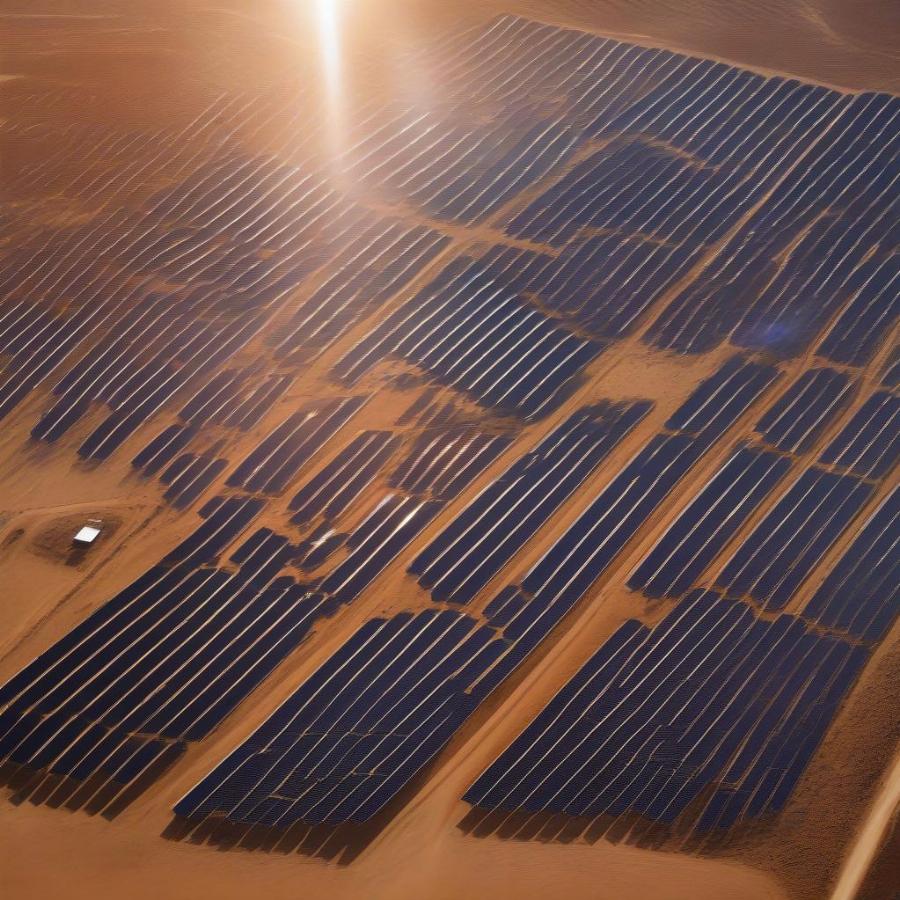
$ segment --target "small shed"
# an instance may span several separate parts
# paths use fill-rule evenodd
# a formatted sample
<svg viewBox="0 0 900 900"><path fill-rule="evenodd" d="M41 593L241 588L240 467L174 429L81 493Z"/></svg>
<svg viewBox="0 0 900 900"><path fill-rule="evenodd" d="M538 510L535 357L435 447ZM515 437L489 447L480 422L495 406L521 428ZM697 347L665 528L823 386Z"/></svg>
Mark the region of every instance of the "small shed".
<svg viewBox="0 0 900 900"><path fill-rule="evenodd" d="M91 546L101 534L102 528L102 522L99 520L90 519L78 530L73 539L73 546L80 548L87 548Z"/></svg>

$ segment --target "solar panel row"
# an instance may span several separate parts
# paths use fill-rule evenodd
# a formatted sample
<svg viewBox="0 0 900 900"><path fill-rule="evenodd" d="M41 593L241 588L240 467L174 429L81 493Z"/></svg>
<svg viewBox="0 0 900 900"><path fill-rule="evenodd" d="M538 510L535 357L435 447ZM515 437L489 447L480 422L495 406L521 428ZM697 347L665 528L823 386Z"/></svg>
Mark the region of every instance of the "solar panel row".
<svg viewBox="0 0 900 900"><path fill-rule="evenodd" d="M885 368L881 384L896 391L900 386L900 348L894 348L890 358Z"/></svg>
<svg viewBox="0 0 900 900"><path fill-rule="evenodd" d="M167 487L163 498L179 509L188 508L219 476L228 466L228 460L214 457L224 443L221 439L204 453L188 452L177 456L200 432L201 427L216 423L246 429L256 422L287 388L292 380L290 376L271 376L248 390L244 382L247 373L234 370L224 370L199 389L179 413L181 422L165 429L150 441L132 460L132 465L146 475L153 475L161 470L160 479Z"/></svg>
<svg viewBox="0 0 900 900"><path fill-rule="evenodd" d="M44 198L56 191L60 194L95 202L107 179L119 182L116 186L127 191L128 184L121 179L121 165L127 160L132 161L136 157L153 158L172 140L173 134L165 129L130 128L126 130L72 123L63 128L48 113L51 108L60 109L58 104L47 104L44 110L38 111L38 106L47 101L47 94L42 99L33 94L28 99L29 113L6 121L2 128L7 141L29 150L33 161L9 172L8 184L10 197ZM67 98L68 108L78 102L76 90ZM203 130L202 115L191 124ZM76 159L81 165L72 165Z"/></svg>
<svg viewBox="0 0 900 900"><path fill-rule="evenodd" d="M813 467L804 471L740 545L715 578L715 584L731 595L750 597L765 609L779 610L785 607L797 589L873 494L873 486L855 478L835 475Z"/></svg>
<svg viewBox="0 0 900 900"><path fill-rule="evenodd" d="M455 498L488 466L512 444L512 438L480 432L467 425L454 428L430 429L423 432L404 461L398 465L391 477L391 485L419 495L426 495L445 501Z"/></svg>
<svg viewBox="0 0 900 900"><path fill-rule="evenodd" d="M713 580L730 594L761 602L766 608L783 609L801 584L873 494L873 485L814 466L803 470L752 531L741 542ZM792 466L788 456L745 445L735 451L672 524L629 578L628 585L652 597L677 597L698 584L719 553L753 512L773 491ZM845 406L852 383L848 375L829 369L810 369L801 374L762 416L755 427L766 442L784 453L804 453L814 449L817 438ZM847 434L860 435L866 445L865 429L858 427L870 420L871 399L828 447L822 458L835 457L834 446L842 447ZM691 427L692 405L689 401L667 424ZM880 443L886 466L897 456L889 451L895 429L888 427ZM855 474L885 474L867 467Z"/></svg>
<svg viewBox="0 0 900 900"><path fill-rule="evenodd" d="M439 380L473 396L479 403L530 418L544 414L562 400L563 394L581 369L600 352L601 347L572 333L521 301L515 293L492 280L479 262L463 256L448 265L429 285L391 314L385 317L334 366L335 375L347 384L355 384L374 364L391 355L402 357L436 376Z"/></svg>
<svg viewBox="0 0 900 900"><path fill-rule="evenodd" d="M108 211L102 203L94 217L73 228L31 230L26 240L5 260L2 291L7 298L20 297L6 306L11 312L32 306L40 313L51 305L60 310L59 300L65 300L74 315L46 316L40 326L21 331L22 320L17 327L24 339L18 343L16 357L7 363L0 392L0 414L6 414L30 391L76 353L104 334L106 328L121 313L122 299L132 293L126 289L116 290L118 273L103 264L103 253L121 232L129 217L119 206ZM142 175L151 170L162 177L176 165L204 159L203 140L214 126L227 124L234 115L233 103L220 98L178 134L135 136L134 131L123 141L120 135L103 143L109 156L92 157L95 162L100 159L99 172L83 166L72 182L61 189L97 207L96 192L101 189L125 204L143 184ZM120 164L127 147L135 154L125 166ZM51 157L43 166L45 179L55 165ZM197 134L197 143L183 140L186 133Z"/></svg>
<svg viewBox="0 0 900 900"><path fill-rule="evenodd" d="M212 562L221 554L259 513L264 508L264 500L247 496L216 496L201 508L200 515L206 520L162 559L162 565L188 564L196 566Z"/></svg>
<svg viewBox="0 0 900 900"><path fill-rule="evenodd" d="M446 249L450 239L420 226L411 228L390 221L373 223L354 243L336 269L291 318L273 341L277 353L285 355L302 350L307 360L311 351L321 351L342 335L360 319L378 309L393 295L402 289Z"/></svg>
<svg viewBox="0 0 900 900"><path fill-rule="evenodd" d="M442 508L442 502L397 494L388 494L382 498L374 509L346 540L351 552L321 581L320 588L345 603L352 600L419 534Z"/></svg>
<svg viewBox="0 0 900 900"><path fill-rule="evenodd" d="M226 481L229 486L256 492L278 493L285 489L301 467L331 439L338 431L366 402L366 397L354 397L316 404L307 410L294 413L264 438L262 442L236 468Z"/></svg>
<svg viewBox="0 0 900 900"><path fill-rule="evenodd" d="M319 582L318 591L280 574L289 562L308 563L311 552L321 554L322 540L295 544L266 528L258 530L230 557L238 572L209 567L262 508L262 501L247 497L219 497L203 508L207 520L162 561L73 630L0 689L4 725L3 754L17 764L20 793L95 811L116 812L184 750L184 742L203 739L308 633L315 621L335 611L335 601L350 602L440 508L435 502L389 495L347 539L351 553ZM65 783L46 792L48 776L65 776Z"/></svg>
<svg viewBox="0 0 900 900"><path fill-rule="evenodd" d="M176 178L180 172L211 156L219 147L211 138L217 128L233 130L253 108L246 96L224 95L218 97L177 132L139 128L115 130L99 126L76 127L75 123L61 136L57 120L40 118L25 129L31 134L38 132L52 151L35 156L36 162L26 170L18 181L18 190L25 192L25 196L58 193L74 198L102 211L113 197L132 206L146 191L146 176L151 172L168 182ZM63 109L71 109L78 101L78 90L72 89L64 101ZM27 248L35 255L46 249L45 245Z"/></svg>
<svg viewBox="0 0 900 900"><path fill-rule="evenodd" d="M152 475L171 462L177 453L185 448L197 433L197 429L190 425L180 423L169 426L153 438L132 460L132 466L143 471L144 475Z"/></svg>
<svg viewBox="0 0 900 900"><path fill-rule="evenodd" d="M67 334L35 378L44 377L87 340L99 345L99 354L87 364L71 371L59 401L39 425L37 436L55 440L81 415L93 399L107 399L116 407L130 404L151 413L156 409L147 396L135 396L136 389L148 379L156 380L165 400L195 376L206 371L220 359L207 337L218 333L220 349L227 352L238 331L248 340L255 330L229 324L235 308L250 311L264 307L283 295L286 282L282 262L265 261L269 268L262 272L256 263L250 266L255 248L242 251L231 249L225 257L215 235L206 235L196 227L173 227L158 218L159 201L142 209L142 215L115 213L92 220L67 239L64 251L37 268L45 270L35 282L35 272L26 272L20 284L10 286L11 291L52 289L54 296L67 296L75 313L65 320ZM156 276L176 284L210 282L201 290L186 290L177 297L160 295L147 287ZM34 355L49 338L44 328L22 349ZM190 348L182 366L171 367L185 346ZM223 309L222 291L228 291L229 309ZM93 259L106 260L98 268Z"/></svg>
<svg viewBox="0 0 900 900"><path fill-rule="evenodd" d="M179 418L194 425L215 423L245 431L255 426L291 385L294 376L274 374L259 378L258 365L241 370L225 369L213 376L194 393L179 413Z"/></svg>
<svg viewBox="0 0 900 900"><path fill-rule="evenodd" d="M331 557L333 553L345 544L349 535L343 532L339 532L327 523L323 522L311 530L305 539L300 541L294 563L299 568L305 571L312 571L320 567Z"/></svg>
<svg viewBox="0 0 900 900"><path fill-rule="evenodd" d="M113 400L116 405L113 412L89 434L77 451L85 459L105 459L179 391L187 386L191 379L211 372L249 342L261 329L266 318L261 313L218 327L209 323L191 323L174 339L169 336L161 336L165 344L152 359L136 370ZM173 349L179 358L177 368L170 356Z"/></svg>
<svg viewBox="0 0 900 900"><path fill-rule="evenodd" d="M699 386L665 424L677 432L656 434L599 494L586 510L558 539L522 580L522 587L539 604L549 609L571 607L606 569L652 513L700 458L749 407L776 378L777 370L732 357Z"/></svg>
<svg viewBox="0 0 900 900"><path fill-rule="evenodd" d="M431 590L432 598L461 603L468 603L527 542L555 511L585 480L611 451L649 411L651 404L642 402L616 404L607 402L580 409L554 430L534 449L518 460L488 486L412 561L409 570L418 576L419 583Z"/></svg>
<svg viewBox="0 0 900 900"><path fill-rule="evenodd" d="M133 211L116 209L73 228L48 235L44 245L26 258L7 279L8 296L27 295L5 304L0 316L18 332L10 350L35 370L25 377L15 361L6 368L18 378L0 398L4 410L12 408L25 394L69 358L77 360L56 387L57 401L36 426L33 436L55 442L95 403L105 401L115 410L85 441L80 451L84 457L104 459L164 404L198 382L223 388L218 367L257 334L270 317L261 315L326 261L341 284L340 295L321 299L320 310L299 313L292 331L304 328L312 336L312 316L319 315L317 330L336 336L362 312L362 299L382 302L444 247L447 239L420 227L409 228L353 205L326 187L320 175L282 166L269 156L248 157L233 148L227 132L217 153L198 152L184 160L171 185ZM223 424L246 429L253 425L290 382L283 375L258 386ZM40 301L43 292L65 297L73 314L59 317ZM245 102L237 113L245 126L259 114ZM213 116L208 124L223 129L234 121ZM174 286L165 295L154 288L160 279ZM282 123L282 144L293 139ZM134 162L135 178L147 160ZM350 300L360 300L356 308L346 309ZM270 119L281 111L269 108ZM379 248L384 258L370 255Z"/></svg>
<svg viewBox="0 0 900 900"><path fill-rule="evenodd" d="M641 317L649 308L658 290L689 270L693 255L680 249L672 253L652 269L650 263L660 250L655 242L638 235L602 234L598 236L579 237L569 242L555 255L499 245L491 249L480 259L494 277L522 296L531 296L556 316L569 321L600 339L618 338L633 332ZM646 289L637 288L641 277L651 279Z"/></svg>

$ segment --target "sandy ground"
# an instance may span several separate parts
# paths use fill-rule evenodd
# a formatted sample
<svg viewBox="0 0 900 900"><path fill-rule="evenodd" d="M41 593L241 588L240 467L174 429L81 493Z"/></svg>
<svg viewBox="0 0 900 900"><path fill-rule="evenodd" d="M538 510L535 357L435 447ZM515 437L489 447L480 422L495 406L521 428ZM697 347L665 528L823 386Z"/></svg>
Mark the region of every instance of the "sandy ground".
<svg viewBox="0 0 900 900"><path fill-rule="evenodd" d="M666 612L663 604L648 608L622 586L627 574L728 452L729 439L707 456L558 631L467 725L396 807L383 829L350 866L294 855L223 851L162 839L173 803L246 735L364 620L379 613L427 607L428 600L398 563L388 568L361 598L316 633L209 740L202 742L114 822L38 807L0 804L0 893L9 898L248 897L410 898L578 898L708 900L797 897L820 900L841 870L861 877L879 841L876 825L891 814L883 780L897 740L893 687L900 672L900 626L883 643L781 819L748 832L713 857L671 851L655 852L602 842L557 844L468 838L456 826L468 810L458 797L621 621L637 613L650 622ZM43 115L69 121L147 127L184 121L219 91L260 88L293 72L315 78L310 6L300 0L250 4L239 0L122 3L106 0L0 0L0 119L23 119L36 114L25 99L34 90L60 90L65 99ZM60 447L38 447L26 437L48 397L37 391L0 428L0 679L10 675L161 556L197 525L196 512L177 513L163 504L158 483L136 479L127 462L161 426L144 427L101 467L79 464L72 450L101 418L98 410L78 424ZM365 61L347 74L348 90L383 98L408 90L409 74L396 60L428 36L508 12L691 52L852 89L900 89L900 14L891 2L716 2L712 0L460 0L456 4L404 0L345 0L347 54ZM686 360L650 351L632 337L599 358L568 403L545 421L519 430L514 445L466 492L469 497L579 404L602 398L653 398L656 407L538 536L479 597L478 611L498 586L526 569L729 350ZM274 411L227 452L235 462L290 410L327 389L326 369L359 336L352 331L310 368ZM390 427L414 395L386 388L383 369L365 382L381 391L358 420L359 427ZM89 555L73 558L63 537L82 516L118 523ZM259 522L284 529L286 497L269 505ZM753 408L731 431L730 440L746 433L759 411ZM456 514L465 497L439 516L420 543ZM805 600L850 534L803 589ZM10 170L23 164L13 150L1 160ZM376 488L345 523L357 521Z"/></svg>
<svg viewBox="0 0 900 900"><path fill-rule="evenodd" d="M886 840L893 829L893 820L900 803L900 755L897 756L888 771L867 817L865 824L856 837L844 862L832 896L836 900L853 900L857 895L873 862L884 844L887 850Z"/></svg>

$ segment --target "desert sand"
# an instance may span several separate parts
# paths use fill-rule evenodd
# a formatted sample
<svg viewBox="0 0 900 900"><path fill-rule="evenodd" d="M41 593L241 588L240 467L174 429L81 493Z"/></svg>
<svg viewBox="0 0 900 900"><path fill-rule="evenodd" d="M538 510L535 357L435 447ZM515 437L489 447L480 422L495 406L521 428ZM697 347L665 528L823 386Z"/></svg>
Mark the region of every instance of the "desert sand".
<svg viewBox="0 0 900 900"><path fill-rule="evenodd" d="M380 900L583 898L618 900L820 900L838 883L837 898L848 900L873 866L865 891L874 900L898 875L888 853L877 855L896 808L896 685L900 670L900 623L886 637L849 698L780 819L748 828L727 845L702 854L671 847L649 850L603 841L562 843L475 838L457 828L467 809L461 794L607 636L630 615L657 621L665 611L660 605L639 609L623 580L726 455L725 445L708 454L552 637L476 714L392 809L386 823L350 864L305 855L226 850L163 838L175 802L250 732L364 620L380 613L427 607L427 598L398 559L352 604L298 650L208 739L198 744L116 820L0 800L0 893L12 900L81 898L297 897ZM289 75L316 87L321 82L311 4L301 0L156 0L0 0L0 122L149 128L183 125L221 91L260 91ZM345 0L341 36L346 93L358 100L388 100L412 89L397 61L428 39L508 13L734 63L765 73L782 73L846 90L900 91L900 9L891 2L739 0L458 0ZM103 416L91 411L57 446L29 441L29 431L50 400L46 383L0 424L0 680L8 677L163 555L198 524L195 509L180 513L163 503L160 484L136 477L128 462L159 428L144 426L101 466L79 462L73 450ZM479 609L512 574L524 571L730 350L688 358L652 351L635 335L595 360L575 393L547 419L517 430L513 446L418 538L419 547L511 461L580 405L599 399L650 398L656 407L544 529L479 596ZM277 409L228 449L231 461L241 459L292 408L333 389L325 373L362 332L349 332L304 371ZM391 427L411 399L379 370L369 381L380 393L358 421L359 428ZM63 198L10 192L2 198L34 213L35 222L62 222L81 213ZM0 138L0 188L40 161L11 133ZM93 516L113 525L88 555L72 554L67 537L76 523ZM831 549L796 602L808 598L852 535ZM287 496L270 504L258 523L284 528ZM863 375L874 381L889 351L887 344ZM732 428L734 438L750 429L756 409ZM736 543L766 513L764 505L734 539ZM303 471L310 474L328 454L319 454ZM34 106L33 95L57 98Z"/></svg>

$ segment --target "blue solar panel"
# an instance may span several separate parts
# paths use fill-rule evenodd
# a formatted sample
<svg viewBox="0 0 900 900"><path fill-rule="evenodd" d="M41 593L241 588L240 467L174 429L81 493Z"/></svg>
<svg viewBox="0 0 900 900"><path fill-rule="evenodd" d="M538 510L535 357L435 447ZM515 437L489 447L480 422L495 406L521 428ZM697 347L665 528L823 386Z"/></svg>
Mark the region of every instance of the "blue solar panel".
<svg viewBox="0 0 900 900"><path fill-rule="evenodd" d="M104 812L221 722L322 621L388 571L401 578L412 542L441 515L410 567L435 602L471 603L472 614L431 610L365 622L218 771L224 780L189 811L270 827L363 821L378 813L446 743L477 704L516 670L623 555L655 540L628 582L653 598L680 599L654 627L629 621L565 688L525 733L553 757L557 741L573 739L569 763L489 793L497 807L675 821L690 807L705 826L722 828L781 809L864 661L896 620L895 494L885 494L897 456L896 361L884 345L897 320L896 192L898 99L882 93L849 93L509 16L424 48L443 98L430 108L377 104L347 113L343 152L322 158L316 121L303 129L293 88L218 98L194 123L196 141L161 133L91 134L94 155L59 194L76 205L103 195L101 212L62 224L27 222L21 247L8 240L0 282L0 418L40 387L49 400L31 435L75 449L93 467L133 444L135 477L157 475L171 516L196 504L229 469L224 448L253 428L255 448L230 472L225 492L201 506L199 526L161 560L0 687L0 742L32 788L49 770L75 784L66 803ZM599 404L585 378L614 370L626 335L665 352L692 353L723 346L724 360L621 466L613 452L651 407L623 392ZM336 439L368 398L327 399L329 376L391 400L367 405L364 430ZM517 440L527 451L475 496L458 499ZM567 519L524 573L511 568L561 512ZM551 429L539 423L576 393L583 407ZM281 515L291 488L289 537L251 523ZM168 173L156 193L145 192L147 159ZM742 601L689 593L698 584L716 584ZM861 532L835 562L834 547L860 517ZM483 590L510 566L505 583L479 613ZM610 462L592 496L565 507ZM114 166L136 142L152 155ZM797 601L800 618L766 615ZM818 358L815 369L777 361ZM252 152L236 138L256 134ZM32 187L42 168L22 173Z"/></svg>
<svg viewBox="0 0 900 900"><path fill-rule="evenodd" d="M674 522L629 579L628 585L653 597L674 597L686 592L696 581L726 543L790 468L790 461L779 455L749 448L741 448L719 469L690 505Z"/></svg>
<svg viewBox="0 0 900 900"><path fill-rule="evenodd" d="M767 609L780 609L785 606L825 552L836 541L872 495L872 486L855 478L831 474L815 467L805 471L737 549L716 578L716 584L732 594L751 597Z"/></svg>
<svg viewBox="0 0 900 900"><path fill-rule="evenodd" d="M795 453L805 452L813 445L817 437L830 423L849 399L852 381L846 374L829 369L809 369L764 413L757 424L756 429L767 443L782 450Z"/></svg>
<svg viewBox="0 0 900 900"><path fill-rule="evenodd" d="M823 463L840 467L860 476L877 479L886 476L895 465L900 453L900 398L886 391L880 391L871 395L842 430L825 449L820 458Z"/></svg>
<svg viewBox="0 0 900 900"><path fill-rule="evenodd" d="M900 580L897 576L897 544L900 539L900 490L894 488L864 523L858 535L846 550L804 609L802 614L824 627L848 633L854 637L873 642L882 639L900 611Z"/></svg>

